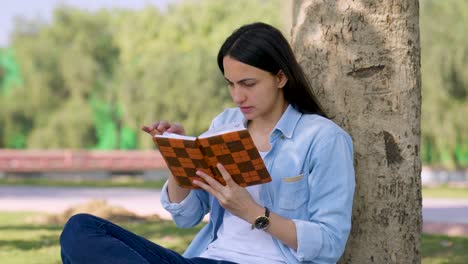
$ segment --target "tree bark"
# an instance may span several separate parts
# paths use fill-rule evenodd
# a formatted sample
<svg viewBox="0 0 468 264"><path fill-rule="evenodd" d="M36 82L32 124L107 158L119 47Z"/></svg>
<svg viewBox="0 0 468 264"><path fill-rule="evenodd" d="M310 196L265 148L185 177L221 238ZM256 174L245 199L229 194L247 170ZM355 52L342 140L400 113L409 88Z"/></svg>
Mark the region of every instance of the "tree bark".
<svg viewBox="0 0 468 264"><path fill-rule="evenodd" d="M352 229L341 263L421 263L420 240L422 218L421 214L420 143L421 85L420 68L419 5L417 0L384 1L358 0L327 1L319 0L297 0L293 2L292 46L312 85L314 91L330 117L352 135L354 143L355 157L356 189L353 208Z"/></svg>

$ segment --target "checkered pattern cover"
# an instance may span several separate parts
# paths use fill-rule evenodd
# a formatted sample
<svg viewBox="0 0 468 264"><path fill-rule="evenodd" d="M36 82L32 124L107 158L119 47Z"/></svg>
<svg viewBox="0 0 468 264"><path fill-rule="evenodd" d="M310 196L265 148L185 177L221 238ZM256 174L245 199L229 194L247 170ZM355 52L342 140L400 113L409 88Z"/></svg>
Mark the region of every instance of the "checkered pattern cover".
<svg viewBox="0 0 468 264"><path fill-rule="evenodd" d="M214 136L192 140L176 138L157 137L153 137L153 141L159 146L159 149L174 177L181 187L194 189L199 187L192 184L193 179L201 180L195 173L197 169L201 170L215 178L219 182L225 185L225 182L215 165L219 162L224 166L237 184L244 187L263 183L270 182L271 178L259 153L253 142L252 138L247 130L240 130Z"/></svg>

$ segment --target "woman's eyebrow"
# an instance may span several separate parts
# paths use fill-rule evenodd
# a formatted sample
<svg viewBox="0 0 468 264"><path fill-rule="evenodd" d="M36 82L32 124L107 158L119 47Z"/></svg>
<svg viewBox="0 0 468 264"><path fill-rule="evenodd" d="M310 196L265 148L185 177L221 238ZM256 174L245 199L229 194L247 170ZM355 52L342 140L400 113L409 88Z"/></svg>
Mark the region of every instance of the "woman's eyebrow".
<svg viewBox="0 0 468 264"><path fill-rule="evenodd" d="M256 81L256 79L254 78L243 78L245 79L238 80L237 83L242 83L248 81ZM234 83L228 79L229 78L224 77L227 82L232 83Z"/></svg>

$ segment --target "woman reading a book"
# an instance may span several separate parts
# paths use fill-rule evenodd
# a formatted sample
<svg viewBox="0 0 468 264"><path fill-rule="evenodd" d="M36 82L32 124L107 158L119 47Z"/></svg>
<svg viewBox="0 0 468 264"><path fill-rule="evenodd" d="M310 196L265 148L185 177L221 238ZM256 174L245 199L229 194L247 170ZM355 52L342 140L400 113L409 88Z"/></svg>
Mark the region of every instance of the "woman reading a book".
<svg viewBox="0 0 468 264"><path fill-rule="evenodd" d="M277 29L262 23L253 23L241 27L226 39L218 54L217 62L226 82L233 101L238 107L225 110L212 121L210 130L233 124L240 124L248 130L272 178L272 182L246 187L239 186L221 164L216 165L227 185L220 183L201 171L196 172L200 178L192 183L201 189L188 189L180 187L171 175L162 190L161 203L171 214L177 226L185 228L195 226L210 212L210 220L197 235L183 255L162 247L102 219L86 214L74 215L66 225L61 237L63 263L328 263L336 263L343 252L350 231L352 206L355 182L354 178L352 141L348 134L326 117L317 100L312 93L308 82L287 41ZM142 129L153 135L168 132L185 135L183 125L162 121Z"/></svg>

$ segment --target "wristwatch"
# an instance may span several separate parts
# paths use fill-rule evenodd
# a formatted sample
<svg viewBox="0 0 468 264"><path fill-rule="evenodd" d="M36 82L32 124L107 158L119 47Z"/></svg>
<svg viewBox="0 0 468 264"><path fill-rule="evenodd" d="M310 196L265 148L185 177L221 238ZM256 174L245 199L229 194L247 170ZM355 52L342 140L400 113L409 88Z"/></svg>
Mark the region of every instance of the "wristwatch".
<svg viewBox="0 0 468 264"><path fill-rule="evenodd" d="M270 212L268 208L267 207L263 207L265 208L265 214L261 216L258 216L252 225L252 229L265 230L269 227L270 223L270 219L269 218Z"/></svg>

